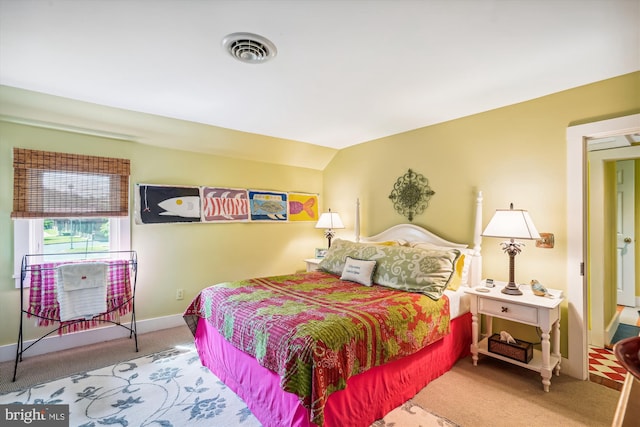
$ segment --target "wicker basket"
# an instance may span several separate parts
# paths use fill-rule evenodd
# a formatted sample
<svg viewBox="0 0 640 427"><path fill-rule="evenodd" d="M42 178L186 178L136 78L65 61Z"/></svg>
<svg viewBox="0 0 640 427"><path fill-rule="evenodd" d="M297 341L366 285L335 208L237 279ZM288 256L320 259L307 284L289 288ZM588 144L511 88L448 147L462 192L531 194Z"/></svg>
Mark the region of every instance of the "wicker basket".
<svg viewBox="0 0 640 427"><path fill-rule="evenodd" d="M489 352L495 353L523 363L529 363L533 356L533 345L532 343L516 339L516 344L510 343L500 340L500 334L493 334L488 341L488 348Z"/></svg>

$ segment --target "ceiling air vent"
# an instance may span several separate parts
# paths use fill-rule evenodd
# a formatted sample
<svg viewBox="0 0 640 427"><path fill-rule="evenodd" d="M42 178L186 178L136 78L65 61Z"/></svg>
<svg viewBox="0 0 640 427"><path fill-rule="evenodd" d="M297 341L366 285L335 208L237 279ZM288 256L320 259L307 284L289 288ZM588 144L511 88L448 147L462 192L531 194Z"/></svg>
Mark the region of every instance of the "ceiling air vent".
<svg viewBox="0 0 640 427"><path fill-rule="evenodd" d="M234 33L225 37L222 42L223 47L235 58L240 61L253 64L265 62L271 58L276 56L277 50L274 44L264 37L250 33Z"/></svg>

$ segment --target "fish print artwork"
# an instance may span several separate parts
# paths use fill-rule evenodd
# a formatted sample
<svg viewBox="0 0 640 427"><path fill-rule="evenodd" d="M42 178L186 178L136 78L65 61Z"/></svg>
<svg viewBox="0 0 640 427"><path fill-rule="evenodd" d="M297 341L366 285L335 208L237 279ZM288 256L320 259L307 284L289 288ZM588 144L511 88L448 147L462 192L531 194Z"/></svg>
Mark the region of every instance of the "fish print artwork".
<svg viewBox="0 0 640 427"><path fill-rule="evenodd" d="M317 221L319 214L319 194L281 192L221 187L136 184L134 217L137 224L189 222L212 223L266 221L276 222L299 221Z"/></svg>
<svg viewBox="0 0 640 427"><path fill-rule="evenodd" d="M168 216L178 216L188 218L200 218L200 200L199 196L186 196L184 197L175 197L158 203L159 207L165 210L164 212L160 212L159 215Z"/></svg>
<svg viewBox="0 0 640 427"><path fill-rule="evenodd" d="M292 193L288 193L289 217L289 221L318 221L318 195L314 194Z"/></svg>
<svg viewBox="0 0 640 427"><path fill-rule="evenodd" d="M249 203L247 191L243 189L236 189L212 187L203 187L202 192L202 207L203 221L207 222L228 221L249 221Z"/></svg>
<svg viewBox="0 0 640 427"><path fill-rule="evenodd" d="M136 194L137 209L136 210L136 222L145 224L152 223L189 222L200 222L201 218L200 191L198 187L163 186L138 184Z"/></svg>
<svg viewBox="0 0 640 427"><path fill-rule="evenodd" d="M252 221L287 221L288 217L287 206L287 194L285 193L249 190L250 212L250 217Z"/></svg>

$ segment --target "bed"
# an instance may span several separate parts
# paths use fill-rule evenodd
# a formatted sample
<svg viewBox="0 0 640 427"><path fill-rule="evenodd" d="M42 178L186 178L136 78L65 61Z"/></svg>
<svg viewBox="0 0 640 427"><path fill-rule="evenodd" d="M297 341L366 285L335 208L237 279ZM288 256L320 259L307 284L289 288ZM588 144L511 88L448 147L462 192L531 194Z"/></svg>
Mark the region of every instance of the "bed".
<svg viewBox="0 0 640 427"><path fill-rule="evenodd" d="M202 362L231 389L243 399L256 418L266 427L367 426L412 397L432 380L447 372L461 358L469 354L471 339L471 320L465 288L479 284L481 260L480 251L481 193L477 199L473 247L445 240L423 228L410 224L397 225L375 236L348 241L336 239L317 271L223 283L203 289L185 311L184 318L194 334L195 344Z"/></svg>

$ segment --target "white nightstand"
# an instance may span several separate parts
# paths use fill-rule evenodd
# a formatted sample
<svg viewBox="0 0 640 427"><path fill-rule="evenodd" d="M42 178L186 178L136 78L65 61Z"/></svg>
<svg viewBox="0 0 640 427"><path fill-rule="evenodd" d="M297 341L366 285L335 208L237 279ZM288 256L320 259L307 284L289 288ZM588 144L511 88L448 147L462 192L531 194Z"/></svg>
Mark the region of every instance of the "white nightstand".
<svg viewBox="0 0 640 427"><path fill-rule="evenodd" d="M306 264L306 271L309 272L315 271L319 270L318 264L323 260L320 258L310 258L304 260Z"/></svg>
<svg viewBox="0 0 640 427"><path fill-rule="evenodd" d="M491 288L484 287L484 280L481 286L465 290L471 297L472 329L472 340L471 349L473 364L477 366L478 354L484 354L540 373L545 393L549 391L550 381L553 372L559 376L561 359L560 350L560 305L563 299L562 291L548 289L554 298L535 296L528 285L521 285L520 289L524 295L508 295L501 292L506 282L495 282L495 287ZM492 317L500 318L535 326L541 328L541 350L534 349L532 360L528 363L523 363L488 351L488 338L492 333ZM479 317L485 314L488 336L481 336L479 329L481 323ZM553 347L550 341L551 333L553 337ZM478 290L489 290L485 293Z"/></svg>

